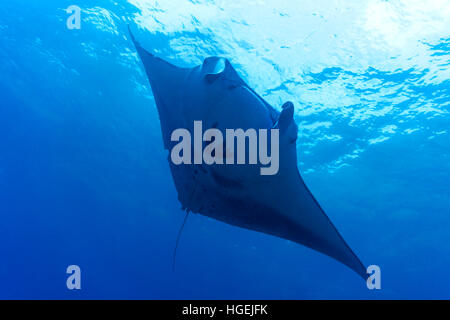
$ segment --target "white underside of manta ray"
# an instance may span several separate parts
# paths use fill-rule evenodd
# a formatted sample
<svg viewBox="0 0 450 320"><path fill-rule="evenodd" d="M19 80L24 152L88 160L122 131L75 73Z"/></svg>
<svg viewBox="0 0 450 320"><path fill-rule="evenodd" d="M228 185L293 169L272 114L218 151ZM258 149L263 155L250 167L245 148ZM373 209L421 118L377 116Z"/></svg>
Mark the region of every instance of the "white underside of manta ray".
<svg viewBox="0 0 450 320"><path fill-rule="evenodd" d="M258 166L240 165L204 165L185 164L175 165L169 160L171 171L181 205L189 212L198 213L232 225L268 234L293 241L325 254L348 266L363 278L367 278L366 268L344 240L306 186L298 171L296 143L298 128L293 118L294 106L289 102L284 104L281 113L272 107L258 95L241 79L228 60L217 57L211 57L204 60L203 64L192 68L179 68L153 55L141 47L130 32L133 41L147 73L159 113L165 149L171 150L175 143L171 141L171 133L177 128L185 128L192 132L194 121L201 120L205 129L216 128L223 130L230 128L253 129L264 129L279 128L279 172L271 176L260 175Z"/></svg>

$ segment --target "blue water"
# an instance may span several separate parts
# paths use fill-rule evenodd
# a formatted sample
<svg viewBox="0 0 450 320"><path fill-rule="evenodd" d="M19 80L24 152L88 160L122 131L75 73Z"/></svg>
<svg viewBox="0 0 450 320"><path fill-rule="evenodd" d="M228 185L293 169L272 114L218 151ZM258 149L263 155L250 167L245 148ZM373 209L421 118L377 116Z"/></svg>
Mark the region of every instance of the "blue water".
<svg viewBox="0 0 450 320"><path fill-rule="evenodd" d="M0 9L0 298L150 298L199 298L296 299L340 298L375 299L450 298L450 18L450 1L444 1L297 1L141 0L93 1L6 0ZM380 265L382 290L369 290L356 274L331 259L294 243L251 231L240 229L197 215L189 216L179 248L176 271L172 272L172 255L177 233L184 218L171 177L163 145L155 103L142 68L125 30L129 23L143 46L182 66L198 64L208 55L221 55L230 59L243 78L277 109L284 101L293 100L300 129L298 143L299 167L306 183L352 248L366 265ZM66 268L73 263L82 269L82 290L69 291L66 287ZM63 10L74 3L82 8L81 30L69 30L66 26L67 13Z"/></svg>

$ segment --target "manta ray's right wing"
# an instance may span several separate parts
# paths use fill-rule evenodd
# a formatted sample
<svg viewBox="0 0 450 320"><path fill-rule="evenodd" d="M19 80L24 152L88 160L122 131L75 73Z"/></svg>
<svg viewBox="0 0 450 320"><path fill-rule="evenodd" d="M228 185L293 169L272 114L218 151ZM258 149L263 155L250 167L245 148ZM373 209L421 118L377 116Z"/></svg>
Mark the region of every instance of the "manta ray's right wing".
<svg viewBox="0 0 450 320"><path fill-rule="evenodd" d="M280 130L280 158L281 164L279 173L272 182L276 188L267 197L272 196L271 202L276 204L275 208L278 214L282 216L282 221L287 219L289 226L279 230L279 236L296 242L327 255L345 264L365 279L367 278L366 268L345 241L310 191L306 185L298 170L296 141L298 128L293 118L294 108L292 103L286 102L283 106L277 125Z"/></svg>

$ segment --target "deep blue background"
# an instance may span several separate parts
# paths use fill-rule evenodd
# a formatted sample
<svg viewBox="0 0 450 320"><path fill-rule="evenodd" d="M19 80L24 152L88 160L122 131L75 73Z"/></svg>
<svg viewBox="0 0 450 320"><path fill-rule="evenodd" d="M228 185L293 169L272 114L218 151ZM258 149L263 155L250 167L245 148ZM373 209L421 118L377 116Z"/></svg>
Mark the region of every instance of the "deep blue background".
<svg viewBox="0 0 450 320"><path fill-rule="evenodd" d="M343 4L333 1L319 1L318 7L293 1L277 5L271 0L258 10L245 3L228 7L222 3L194 1L98 1L95 8L87 1L7 1L0 8L0 298L272 298L276 299L321 298L450 298L450 209L449 68L450 40L447 1L430 13L413 2L391 1ZM219 54L229 57L252 86L277 107L288 98L296 104L296 119L301 128L298 143L300 171L314 194L345 238L365 264L378 264L382 271L382 291L369 291L358 276L333 260L288 241L229 226L198 215L190 215L179 248L176 273L172 271L172 253L183 216L171 178L162 143L157 112L147 82L125 30L129 22L143 44L182 66L200 62L207 55ZM83 8L82 30L67 30L65 8L74 3ZM70 291L65 288L67 265L78 264L82 271L82 291ZM358 16L366 4L377 19L362 23L366 16ZM387 16L389 33L381 29ZM346 15L354 16L352 23L345 20Z"/></svg>

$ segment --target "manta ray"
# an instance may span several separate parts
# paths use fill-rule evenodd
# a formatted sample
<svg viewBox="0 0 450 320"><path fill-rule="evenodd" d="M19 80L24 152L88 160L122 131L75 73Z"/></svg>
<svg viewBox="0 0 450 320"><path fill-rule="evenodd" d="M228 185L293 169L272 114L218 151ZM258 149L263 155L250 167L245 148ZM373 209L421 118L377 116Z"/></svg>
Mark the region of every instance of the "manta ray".
<svg viewBox="0 0 450 320"><path fill-rule="evenodd" d="M180 68L154 55L142 47L130 31L131 38L147 74L159 114L164 148L170 151L176 142L172 141L171 135L177 128L185 128L192 133L194 121L202 121L203 127L223 129L232 128L279 129L279 169L275 175L261 175L257 165L175 164L169 159L169 164L173 180L178 194L178 199L186 213L184 224L189 212L201 214L231 225L267 234L292 241L331 257L349 267L363 278L367 279L366 269L360 260L345 241L307 187L299 172L297 165L297 141L298 127L294 119L294 105L290 102L283 103L280 112L268 103L245 82L227 59L219 57L208 57L199 65L192 68Z"/></svg>

